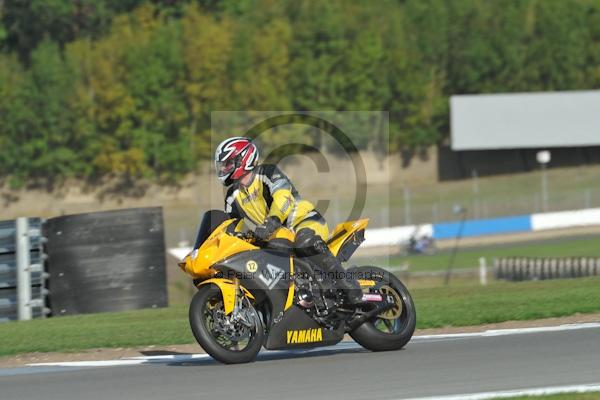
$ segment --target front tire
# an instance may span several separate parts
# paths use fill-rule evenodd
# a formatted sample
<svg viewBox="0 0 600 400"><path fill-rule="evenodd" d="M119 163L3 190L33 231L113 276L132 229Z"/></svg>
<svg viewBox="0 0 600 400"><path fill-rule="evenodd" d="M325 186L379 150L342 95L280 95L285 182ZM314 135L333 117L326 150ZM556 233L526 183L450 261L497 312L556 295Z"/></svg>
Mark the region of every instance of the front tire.
<svg viewBox="0 0 600 400"><path fill-rule="evenodd" d="M351 271L362 273L364 277L376 276L381 292L391 296L402 304L396 310L399 315L396 317L393 312L384 314L381 318L377 317L373 320L364 323L350 333L350 336L358 343L365 348L372 351L383 351L398 350L404 347L411 339L416 326L416 310L411 296L408 290L400 280L394 275L378 267L358 267Z"/></svg>
<svg viewBox="0 0 600 400"><path fill-rule="evenodd" d="M200 345L207 353L220 362L228 364L246 363L254 360L261 348L265 334L261 321L255 309L248 302L246 312L250 319L254 322L254 326L248 327L232 320L232 315L224 316L222 293L218 287L212 284L199 287L198 291L194 296L190 305L189 314L190 325L195 338Z"/></svg>

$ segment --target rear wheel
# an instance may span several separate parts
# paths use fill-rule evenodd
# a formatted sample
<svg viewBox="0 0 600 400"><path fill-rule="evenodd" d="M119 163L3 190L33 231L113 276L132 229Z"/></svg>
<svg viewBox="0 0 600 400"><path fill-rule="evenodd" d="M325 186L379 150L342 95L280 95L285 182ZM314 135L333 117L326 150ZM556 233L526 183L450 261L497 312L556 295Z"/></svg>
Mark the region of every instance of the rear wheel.
<svg viewBox="0 0 600 400"><path fill-rule="evenodd" d="M408 290L396 276L378 267L359 267L351 271L362 273L366 278L376 280L378 291L388 302L395 304L392 309L378 315L373 319L364 323L350 333L351 337L362 346L373 351L398 350L405 346L411 338L414 332L416 324L416 310L411 296Z"/></svg>
<svg viewBox="0 0 600 400"><path fill-rule="evenodd" d="M222 294L219 288L213 284L200 287L198 292L194 296L190 305L189 318L192 331L196 339L202 348L215 359L228 364L249 362L254 360L262 345L264 338L264 331L259 315L248 299L244 299L236 318L233 314L225 315Z"/></svg>

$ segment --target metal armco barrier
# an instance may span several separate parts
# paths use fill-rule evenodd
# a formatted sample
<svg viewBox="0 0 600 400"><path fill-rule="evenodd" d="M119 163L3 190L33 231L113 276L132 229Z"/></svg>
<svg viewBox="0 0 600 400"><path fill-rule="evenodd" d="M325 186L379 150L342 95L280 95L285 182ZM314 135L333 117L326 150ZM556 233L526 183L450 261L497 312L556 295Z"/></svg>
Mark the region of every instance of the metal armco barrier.
<svg viewBox="0 0 600 400"><path fill-rule="evenodd" d="M554 258L507 257L505 258L494 258L494 275L496 279L515 281L538 280L600 276L600 258L582 257Z"/></svg>
<svg viewBox="0 0 600 400"><path fill-rule="evenodd" d="M7 221L0 221L0 322L15 320L28 320L35 317L44 317L50 312L45 306L48 293L45 287L47 275L44 270L44 258L43 247L44 239L41 234L42 221L38 218L18 218L17 220Z"/></svg>
<svg viewBox="0 0 600 400"><path fill-rule="evenodd" d="M139 208L65 216L50 219L45 223L44 232L48 239L46 250L48 254L47 269L49 274L50 304L53 316L126 310L161 307L167 306L165 252L162 208Z"/></svg>

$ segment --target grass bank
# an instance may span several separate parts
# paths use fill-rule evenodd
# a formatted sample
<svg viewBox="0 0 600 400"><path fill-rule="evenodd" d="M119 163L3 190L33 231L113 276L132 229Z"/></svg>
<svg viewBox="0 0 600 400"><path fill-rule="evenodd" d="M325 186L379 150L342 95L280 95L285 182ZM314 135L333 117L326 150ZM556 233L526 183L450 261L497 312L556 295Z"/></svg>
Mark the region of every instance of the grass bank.
<svg viewBox="0 0 600 400"><path fill-rule="evenodd" d="M577 313L600 312L600 277L565 280L515 283L494 283L488 287L470 286L424 289L414 289L413 294L418 312L418 328L475 325L513 320L524 320L571 315ZM179 306L162 309L144 310L127 312L61 317L23 322L0 323L0 356L31 352L72 351L103 347L130 347L137 346L182 344L194 342L187 320L187 306Z"/></svg>

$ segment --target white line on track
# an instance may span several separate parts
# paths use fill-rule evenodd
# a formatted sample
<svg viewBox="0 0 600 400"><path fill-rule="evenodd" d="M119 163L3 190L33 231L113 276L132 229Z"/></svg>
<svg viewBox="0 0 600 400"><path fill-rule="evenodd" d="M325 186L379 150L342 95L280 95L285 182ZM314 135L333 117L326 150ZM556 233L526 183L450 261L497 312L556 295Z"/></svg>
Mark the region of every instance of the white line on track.
<svg viewBox="0 0 600 400"><path fill-rule="evenodd" d="M459 338L476 337L490 337L523 334L540 333L555 332L575 330L595 328L600 328L600 323L580 323L578 324L567 324L555 326L507 329L489 330L480 332L448 334L426 335L415 336L413 339L418 339L422 340L433 339Z"/></svg>
<svg viewBox="0 0 600 400"><path fill-rule="evenodd" d="M208 354L187 354L183 355L170 355L133 357L114 360L86 361L57 362L26 364L30 366L86 367L125 366L148 364L159 364L189 362L211 359ZM600 328L600 323L582 323L580 324L569 324L556 326L512 329L490 330L481 332L414 336L411 341L415 342L454 339L485 337L492 337L525 334L568 331L585 329ZM279 354L287 354L294 355L322 351L328 351L358 349L362 348L354 342L342 342L335 346L327 347L321 347L303 350L262 351L259 356Z"/></svg>
<svg viewBox="0 0 600 400"><path fill-rule="evenodd" d="M600 392L600 383L596 384L577 385L553 387L526 389L490 392L467 394L451 395L405 399L406 400L482 400L506 398L510 398L524 396L539 396L572 393L579 393Z"/></svg>
<svg viewBox="0 0 600 400"><path fill-rule="evenodd" d="M143 356L126 358L115 360L83 361L42 363L26 364L33 367L40 366L77 367L93 367L116 366L126 366L150 364L160 364L181 363L208 360L213 358L207 354L198 354L168 355L152 356ZM353 342L344 342L333 346L308 349L288 350L264 350L260 352L259 357L279 354L290 355L296 355L322 351L336 351L354 349L362 349L359 345Z"/></svg>

